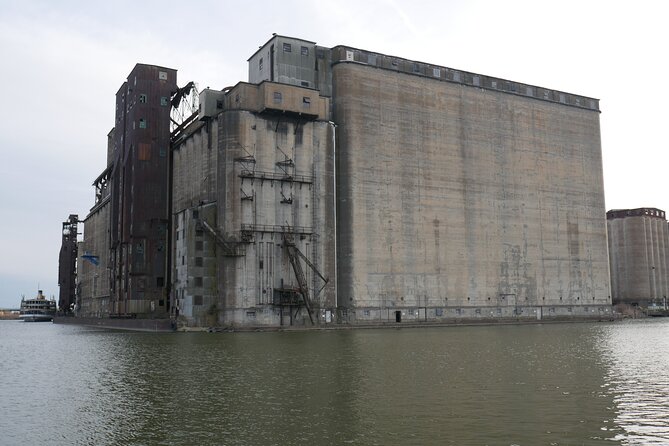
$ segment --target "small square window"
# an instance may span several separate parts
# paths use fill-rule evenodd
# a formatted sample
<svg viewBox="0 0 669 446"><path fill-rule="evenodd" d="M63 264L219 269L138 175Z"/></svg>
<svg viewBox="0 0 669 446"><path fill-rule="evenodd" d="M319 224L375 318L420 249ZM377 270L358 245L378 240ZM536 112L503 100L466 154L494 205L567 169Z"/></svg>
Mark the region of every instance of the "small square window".
<svg viewBox="0 0 669 446"><path fill-rule="evenodd" d="M163 287L164 285L164 277L157 277L156 280L156 286L159 287Z"/></svg>
<svg viewBox="0 0 669 446"><path fill-rule="evenodd" d="M195 245L195 249L198 251L202 251L203 249L203 241L199 240L200 241L196 241Z"/></svg>
<svg viewBox="0 0 669 446"><path fill-rule="evenodd" d="M147 95L145 94L140 94L139 97L139 103L146 103L147 101Z"/></svg>
<svg viewBox="0 0 669 446"><path fill-rule="evenodd" d="M301 86L305 87L309 87L309 82L307 81L301 81Z"/></svg>
<svg viewBox="0 0 669 446"><path fill-rule="evenodd" d="M197 287L202 287L203 285L203 278L201 277L195 277L194 280L194 286Z"/></svg>
<svg viewBox="0 0 669 446"><path fill-rule="evenodd" d="M259 60L258 65L259 70L263 71L263 60L262 56Z"/></svg>
<svg viewBox="0 0 669 446"><path fill-rule="evenodd" d="M202 267L203 265L203 258L201 257L196 257L195 260L195 266L198 267Z"/></svg>
<svg viewBox="0 0 669 446"><path fill-rule="evenodd" d="M309 54L309 48L305 46L301 46L301 55L304 56L308 56Z"/></svg>
<svg viewBox="0 0 669 446"><path fill-rule="evenodd" d="M158 76L159 80L166 80L168 79L167 72L161 71L160 70Z"/></svg>
<svg viewBox="0 0 669 446"><path fill-rule="evenodd" d="M274 92L273 95L274 103L278 103L277 104L282 102L282 96L281 92Z"/></svg>
<svg viewBox="0 0 669 446"><path fill-rule="evenodd" d="M286 52L292 52L292 48L290 43L283 43L283 51Z"/></svg>
<svg viewBox="0 0 669 446"><path fill-rule="evenodd" d="M201 295L194 295L193 298L193 305L202 305L203 303L203 296Z"/></svg>
<svg viewBox="0 0 669 446"><path fill-rule="evenodd" d="M169 100L168 98L163 96L163 97L160 98L160 104L161 106L165 106L169 105Z"/></svg>
<svg viewBox="0 0 669 446"><path fill-rule="evenodd" d="M147 127L147 123L145 119L144 118L140 118L139 121L139 128L142 129L146 129Z"/></svg>
<svg viewBox="0 0 669 446"><path fill-rule="evenodd" d="M433 68L433 76L439 78L440 76L440 69L438 68Z"/></svg>
<svg viewBox="0 0 669 446"><path fill-rule="evenodd" d="M303 107L308 108L309 108L311 103L311 99L308 97L303 97Z"/></svg>

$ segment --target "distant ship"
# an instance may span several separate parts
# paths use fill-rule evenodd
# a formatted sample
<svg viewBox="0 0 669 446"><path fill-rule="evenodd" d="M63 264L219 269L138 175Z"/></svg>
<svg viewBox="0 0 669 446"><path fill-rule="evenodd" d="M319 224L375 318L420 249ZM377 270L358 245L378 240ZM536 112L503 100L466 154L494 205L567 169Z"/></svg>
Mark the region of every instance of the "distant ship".
<svg viewBox="0 0 669 446"><path fill-rule="evenodd" d="M54 316L56 313L56 303L54 299L49 300L42 294L42 290L38 290L38 293L36 297L32 299L28 299L22 298L19 319L28 322L37 322L52 321Z"/></svg>

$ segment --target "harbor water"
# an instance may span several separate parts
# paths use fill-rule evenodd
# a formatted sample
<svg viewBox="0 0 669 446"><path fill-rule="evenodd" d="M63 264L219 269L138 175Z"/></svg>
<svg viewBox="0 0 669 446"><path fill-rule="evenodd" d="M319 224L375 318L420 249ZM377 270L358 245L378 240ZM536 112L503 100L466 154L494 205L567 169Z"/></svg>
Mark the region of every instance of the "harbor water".
<svg viewBox="0 0 669 446"><path fill-rule="evenodd" d="M607 323L580 323L290 332L153 334L108 331L75 326L0 320L0 445L481 445L640 445L669 444L669 318Z"/></svg>

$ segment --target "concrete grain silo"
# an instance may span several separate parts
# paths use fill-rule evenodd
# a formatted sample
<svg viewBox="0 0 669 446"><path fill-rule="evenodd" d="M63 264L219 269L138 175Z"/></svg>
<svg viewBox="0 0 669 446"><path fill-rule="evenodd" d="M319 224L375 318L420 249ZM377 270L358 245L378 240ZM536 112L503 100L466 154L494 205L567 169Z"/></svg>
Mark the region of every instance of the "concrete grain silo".
<svg viewBox="0 0 669 446"><path fill-rule="evenodd" d="M607 212L607 222L610 260L612 297L614 304L628 304L633 306L666 308L669 291L669 235L665 212L655 208L639 208L623 210L612 210Z"/></svg>

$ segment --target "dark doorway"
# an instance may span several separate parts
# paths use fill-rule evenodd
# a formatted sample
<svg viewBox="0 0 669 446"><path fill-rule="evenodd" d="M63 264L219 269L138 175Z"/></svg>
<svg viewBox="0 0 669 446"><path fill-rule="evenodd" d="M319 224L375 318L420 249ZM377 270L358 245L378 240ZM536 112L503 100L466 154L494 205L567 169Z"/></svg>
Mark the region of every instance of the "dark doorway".
<svg viewBox="0 0 669 446"><path fill-rule="evenodd" d="M397 323L399 323L401 322L401 318L402 314L401 311L395 311L395 319Z"/></svg>

